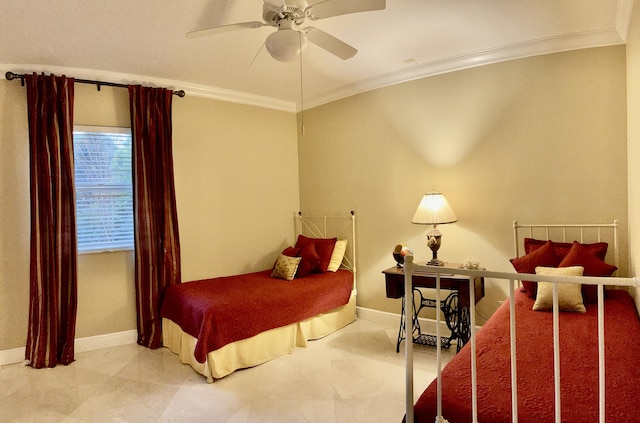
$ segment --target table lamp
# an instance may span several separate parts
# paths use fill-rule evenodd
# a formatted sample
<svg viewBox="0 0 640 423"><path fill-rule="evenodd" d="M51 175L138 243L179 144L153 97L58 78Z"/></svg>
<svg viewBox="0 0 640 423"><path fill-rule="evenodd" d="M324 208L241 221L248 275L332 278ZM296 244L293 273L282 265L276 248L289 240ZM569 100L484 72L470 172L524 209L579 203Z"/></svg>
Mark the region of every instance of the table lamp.
<svg viewBox="0 0 640 423"><path fill-rule="evenodd" d="M441 232L437 229L437 225L457 222L457 218L448 202L442 193L436 192L431 192L424 195L420 202L411 223L418 224L433 225L431 229L427 232L427 244L432 252L432 260L427 263L429 265L443 266L444 262L438 259L437 253L441 245Z"/></svg>

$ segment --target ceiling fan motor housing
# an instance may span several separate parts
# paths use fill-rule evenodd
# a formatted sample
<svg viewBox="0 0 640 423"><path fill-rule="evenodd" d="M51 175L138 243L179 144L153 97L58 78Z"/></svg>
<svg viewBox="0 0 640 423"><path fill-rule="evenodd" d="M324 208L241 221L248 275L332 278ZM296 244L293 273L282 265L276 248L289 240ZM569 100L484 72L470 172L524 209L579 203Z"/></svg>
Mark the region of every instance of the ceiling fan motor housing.
<svg viewBox="0 0 640 423"><path fill-rule="evenodd" d="M305 9L296 4L277 6L272 5L265 2L263 5L263 20L267 23L273 26L279 26L281 20L292 20L297 26L304 22L306 17L305 13Z"/></svg>
<svg viewBox="0 0 640 423"><path fill-rule="evenodd" d="M253 29L268 26L276 27L277 31L268 36L265 42L266 48L274 59L285 62L294 60L309 42L344 60L351 58L357 53L357 49L316 27L299 28L307 19L314 20L354 13L385 9L387 0L313 0L311 6L307 0L263 0L263 21L252 21L221 25L188 33L187 38L197 38L242 29Z"/></svg>

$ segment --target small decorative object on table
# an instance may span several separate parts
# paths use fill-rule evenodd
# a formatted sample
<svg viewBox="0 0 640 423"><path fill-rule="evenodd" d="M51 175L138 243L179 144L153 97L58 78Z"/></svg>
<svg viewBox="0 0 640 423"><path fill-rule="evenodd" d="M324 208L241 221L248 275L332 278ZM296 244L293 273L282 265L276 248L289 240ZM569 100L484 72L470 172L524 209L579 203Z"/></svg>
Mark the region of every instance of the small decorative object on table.
<svg viewBox="0 0 640 423"><path fill-rule="evenodd" d="M480 262L472 256L468 256L464 261L460 268L472 270L477 270L484 269L480 267Z"/></svg>
<svg viewBox="0 0 640 423"><path fill-rule="evenodd" d="M413 256L413 250L408 246L403 244L399 244L397 245L396 245L393 251L393 256L397 263L397 267L403 267L404 261L404 257L408 254L412 254Z"/></svg>

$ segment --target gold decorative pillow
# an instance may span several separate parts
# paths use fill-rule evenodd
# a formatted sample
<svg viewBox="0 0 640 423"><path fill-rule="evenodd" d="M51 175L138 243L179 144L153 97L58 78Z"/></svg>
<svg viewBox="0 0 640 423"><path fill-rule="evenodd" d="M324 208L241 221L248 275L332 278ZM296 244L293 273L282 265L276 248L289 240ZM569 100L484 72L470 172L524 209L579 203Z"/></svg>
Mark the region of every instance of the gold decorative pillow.
<svg viewBox="0 0 640 423"><path fill-rule="evenodd" d="M336 272L340 267L342 263L346 250L348 240L346 239L336 240L332 253L331 258L327 271Z"/></svg>
<svg viewBox="0 0 640 423"><path fill-rule="evenodd" d="M558 283L558 306L560 311L566 311L584 313L586 312L581 291L581 284L577 283ZM540 281L538 283L536 300L532 309L537 311L546 310L552 310L553 306L553 283ZM560 268L538 267L535 270L538 275L563 276L582 276L584 269L582 266L571 266Z"/></svg>
<svg viewBox="0 0 640 423"><path fill-rule="evenodd" d="M271 277L283 279L288 280L293 280L299 265L302 258L300 257L292 257L280 254L275 264L272 272Z"/></svg>

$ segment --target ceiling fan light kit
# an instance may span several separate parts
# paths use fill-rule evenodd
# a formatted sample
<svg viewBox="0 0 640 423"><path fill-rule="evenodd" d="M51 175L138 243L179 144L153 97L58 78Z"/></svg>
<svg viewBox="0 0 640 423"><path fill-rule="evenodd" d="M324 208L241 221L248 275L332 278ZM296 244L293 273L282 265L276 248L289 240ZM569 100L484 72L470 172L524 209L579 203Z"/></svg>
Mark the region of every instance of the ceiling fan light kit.
<svg viewBox="0 0 640 423"><path fill-rule="evenodd" d="M196 38L219 34L242 29L252 29L268 26L276 27L277 31L269 35L265 41L265 45L271 56L278 61L285 62L293 61L305 47L308 41L324 49L330 53L344 60L351 58L357 53L357 49L318 28L311 27L300 28L307 18L317 20L347 14L377 10L382 10L386 8L386 0L282 0L281 4L270 0L264 0L263 9L263 22L257 21L243 22L223 25L187 33L187 38Z"/></svg>
<svg viewBox="0 0 640 423"><path fill-rule="evenodd" d="M298 55L307 46L307 36L302 32L294 29L294 23L289 19L280 21L278 31L269 35L265 42L266 48L274 59L283 62L290 62L296 59Z"/></svg>

